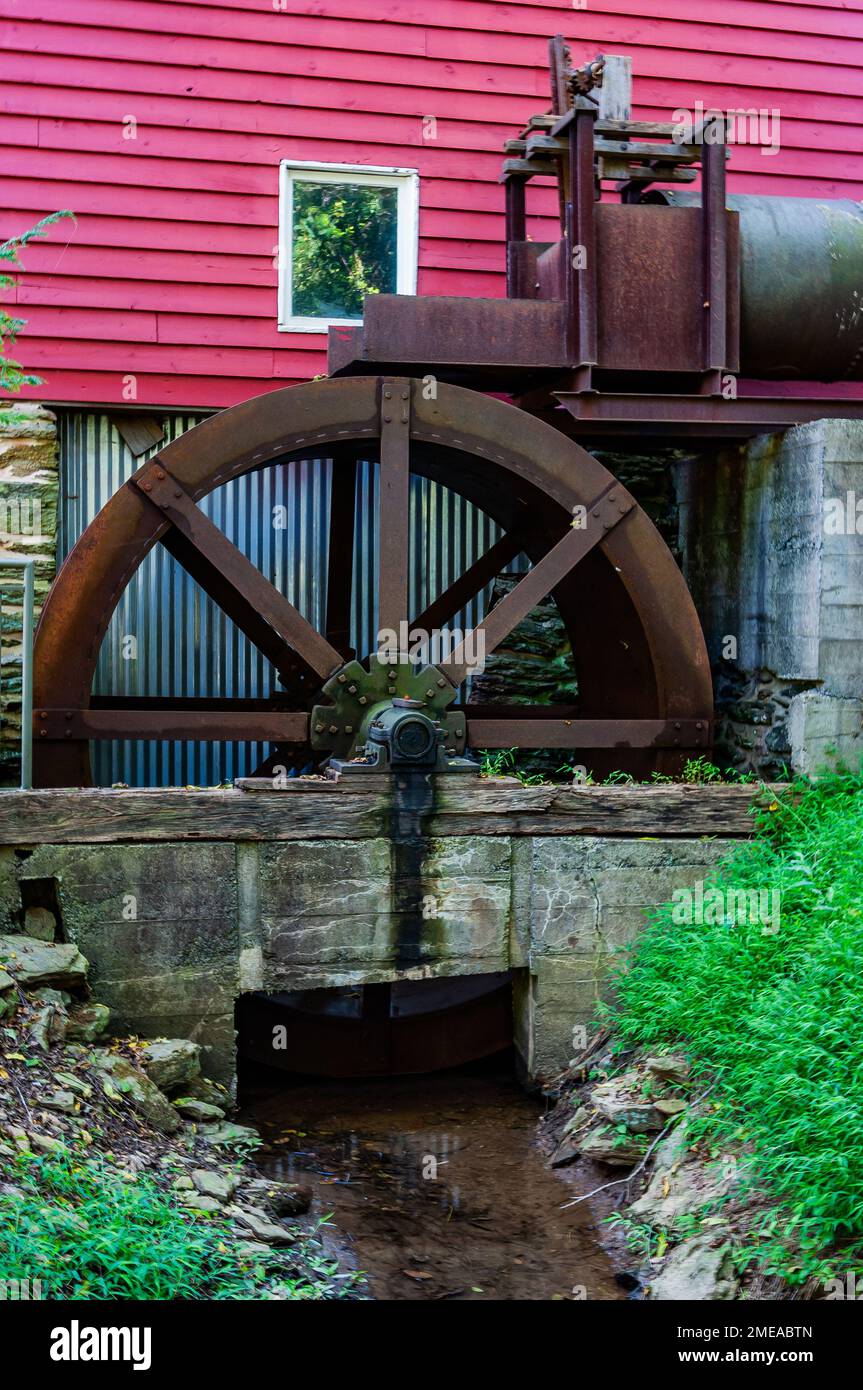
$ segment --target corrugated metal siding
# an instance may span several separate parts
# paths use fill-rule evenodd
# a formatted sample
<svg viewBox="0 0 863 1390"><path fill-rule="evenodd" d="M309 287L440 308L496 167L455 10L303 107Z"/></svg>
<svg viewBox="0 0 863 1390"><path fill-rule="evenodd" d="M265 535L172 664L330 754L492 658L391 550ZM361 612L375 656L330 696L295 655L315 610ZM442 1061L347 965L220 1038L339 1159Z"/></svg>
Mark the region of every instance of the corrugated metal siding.
<svg viewBox="0 0 863 1390"><path fill-rule="evenodd" d="M275 680L267 661L161 546L147 556L120 599L101 650L93 692L105 695L258 697L270 694ZM317 628L323 625L326 598L327 530L331 466L328 460L310 460L272 466L226 484L201 501L203 511ZM447 489L418 477L411 482L411 613L416 614L494 542L500 531L490 519ZM102 506L149 455L135 459L106 415L63 411L58 420L63 488L59 520L61 560ZM250 773L268 751L263 745L119 741L94 744L94 775L100 785L120 781L133 785L211 785ZM362 654L371 650L376 631L377 467L367 462L358 471L351 644ZM197 416L168 416L163 422L167 443L197 423ZM454 620L453 627L473 626L484 613L485 593ZM288 520L285 527L273 526L274 515Z"/></svg>
<svg viewBox="0 0 863 1390"><path fill-rule="evenodd" d="M860 2L755 0L595 0L576 10L570 0L327 0L183 0L2 0L0 135L4 175L0 236L9 236L55 208L72 207L79 216L77 230L60 223L45 242L27 248L17 301L28 322L20 353L47 381L24 395L66 402L118 402L126 374L137 376L140 403L170 407L224 406L324 370L324 336L277 333L273 250L278 234L278 160L288 158L416 167L420 172L419 293L494 296L504 294L502 142L534 112L548 106L546 39L564 31L577 61L604 50L633 56L635 117L652 120L702 99L708 106L780 109L783 148L771 157L752 147L735 147L729 169L729 190L820 197L863 197L863 17ZM540 192L532 234L542 241L554 231L555 197ZM123 138L126 115L138 120L136 140ZM428 115L436 118L436 139L425 138Z"/></svg>

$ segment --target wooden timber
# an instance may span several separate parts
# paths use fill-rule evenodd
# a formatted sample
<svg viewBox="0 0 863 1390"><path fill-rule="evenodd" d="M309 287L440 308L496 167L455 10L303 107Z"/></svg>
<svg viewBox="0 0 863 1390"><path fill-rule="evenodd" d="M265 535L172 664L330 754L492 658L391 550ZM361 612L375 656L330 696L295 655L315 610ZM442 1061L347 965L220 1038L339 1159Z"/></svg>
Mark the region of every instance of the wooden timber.
<svg viewBox="0 0 863 1390"><path fill-rule="evenodd" d="M335 782L319 778L294 778L278 789L267 779L246 779L227 789L61 789L0 792L0 846L32 846L40 844L175 841L244 841L374 838L390 834L394 802L394 777L374 774ZM663 784L656 786L524 786L514 779L483 779L444 774L433 777L434 805L422 823L428 835L580 835L634 837L745 837L752 831L752 803L768 804L781 788L730 785L702 786Z"/></svg>

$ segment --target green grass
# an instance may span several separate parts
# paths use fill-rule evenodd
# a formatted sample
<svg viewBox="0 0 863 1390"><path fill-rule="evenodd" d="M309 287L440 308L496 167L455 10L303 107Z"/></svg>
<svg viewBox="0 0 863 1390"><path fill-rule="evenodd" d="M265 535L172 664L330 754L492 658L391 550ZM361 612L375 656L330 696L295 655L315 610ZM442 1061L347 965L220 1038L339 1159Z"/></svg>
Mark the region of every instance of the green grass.
<svg viewBox="0 0 863 1390"><path fill-rule="evenodd" d="M481 757L481 776L488 778L501 777L514 777L527 786L543 784L549 780L544 772L530 772L530 758L527 767L519 762L519 749L513 748L507 750L483 751ZM716 766L702 755L694 759L688 759L682 772L676 777L655 772L646 780L648 784L680 783L689 784L701 784L726 781L737 782L754 781L753 776L746 774L725 774ZM614 771L604 778L600 785L637 785L631 774L620 771ZM583 771L581 765L569 762L556 769L557 773L572 776ZM589 773L578 778L583 785L596 785L593 776Z"/></svg>
<svg viewBox="0 0 863 1390"><path fill-rule="evenodd" d="M724 1144L739 1147L747 1157L747 1184L758 1214L741 1258L794 1283L863 1271L863 776L840 771L812 785L798 782L758 816L758 835L726 859L707 881L722 890L780 890L781 920L774 933L732 911L719 924L678 925L670 904L656 911L632 950L630 970L619 977L617 1002L610 1014L623 1043L683 1047L714 1086L694 1131L717 1153Z"/></svg>
<svg viewBox="0 0 863 1390"><path fill-rule="evenodd" d="M546 779L541 772L531 773L517 763L517 748L482 752L480 775L487 778L500 777L508 778L515 777L525 786L541 785Z"/></svg>
<svg viewBox="0 0 863 1390"><path fill-rule="evenodd" d="M293 1299L338 1297L348 1285L329 1283L333 1270L319 1254L303 1249L304 1273L298 1273L297 1246L288 1257L276 1253L266 1266L240 1256L220 1217L187 1213L147 1172L127 1181L109 1162L70 1153L36 1157L24 1154L3 1162L0 1178L19 1189L0 1188L0 1279L41 1281L41 1298L79 1300L216 1300L260 1298L268 1270Z"/></svg>

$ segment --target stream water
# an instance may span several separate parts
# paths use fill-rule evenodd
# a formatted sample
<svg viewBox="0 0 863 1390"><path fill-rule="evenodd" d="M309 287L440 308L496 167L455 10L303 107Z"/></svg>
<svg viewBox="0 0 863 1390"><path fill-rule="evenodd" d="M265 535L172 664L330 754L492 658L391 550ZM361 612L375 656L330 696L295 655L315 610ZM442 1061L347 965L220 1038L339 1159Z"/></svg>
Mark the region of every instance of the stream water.
<svg viewBox="0 0 863 1390"><path fill-rule="evenodd" d="M245 1084L244 1118L259 1128L269 1147L258 1163L271 1177L309 1184L315 1192L314 1214L333 1213L325 1243L346 1267L365 1272L369 1295L380 1300L475 1300L618 1299L624 1297L587 1204L564 1208L574 1189L549 1169L535 1139L540 1105L523 1092L503 1060L449 1073L351 1082L277 1078L259 1073Z"/></svg>

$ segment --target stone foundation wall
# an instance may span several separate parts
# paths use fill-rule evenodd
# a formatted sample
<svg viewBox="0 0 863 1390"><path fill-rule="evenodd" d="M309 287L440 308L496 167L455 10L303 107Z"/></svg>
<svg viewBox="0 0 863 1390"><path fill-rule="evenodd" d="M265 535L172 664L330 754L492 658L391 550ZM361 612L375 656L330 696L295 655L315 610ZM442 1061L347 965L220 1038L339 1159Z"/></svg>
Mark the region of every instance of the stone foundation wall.
<svg viewBox="0 0 863 1390"><path fill-rule="evenodd" d="M58 490L58 456L56 418L51 412L36 403L1 403L0 408L0 556L23 556L35 559L35 593L37 614L55 574ZM18 570L0 569L0 785L15 785L20 779L20 712L22 665L21 635L22 611Z"/></svg>
<svg viewBox="0 0 863 1390"><path fill-rule="evenodd" d="M856 766L863 750L863 423L824 419L777 435L764 435L739 448L679 464L678 491L683 568L702 622L714 670L717 718L717 754L730 766L769 778L780 776L784 764L796 772L823 766L829 749Z"/></svg>
<svg viewBox="0 0 863 1390"><path fill-rule="evenodd" d="M623 947L639 934L646 910L705 878L721 854L738 843L751 793L741 788L700 789L537 789L488 783L478 786L476 817L459 833L458 821L471 817L469 790L454 791L453 833L425 835L421 855L407 869L385 828L386 811L376 823L372 795L299 794L169 793L168 828L159 840L110 813L111 806L128 807L130 816L163 800L158 793L32 793L19 820L31 828L29 846L8 817L0 842L0 932L20 930L27 906L47 906L89 962L95 998L109 1006L118 1032L187 1037L208 1049L207 1073L229 1082L234 1068L234 1004L243 992L321 989L397 980L519 972L513 1031L527 1076L539 1081L562 1067L573 1053L573 1028L588 1025ZM33 842L53 834L60 840L71 807L106 806L87 832L108 843ZM237 805L256 838L219 838L219 807ZM631 827L628 834L584 832L609 817ZM208 841L178 839L188 804L188 826L215 837ZM735 802L735 817L710 814L724 799ZM561 833L561 805L578 833ZM355 833L338 833L341 808ZM9 808L27 794L6 793ZM369 803L365 814L356 815L352 802Z"/></svg>

